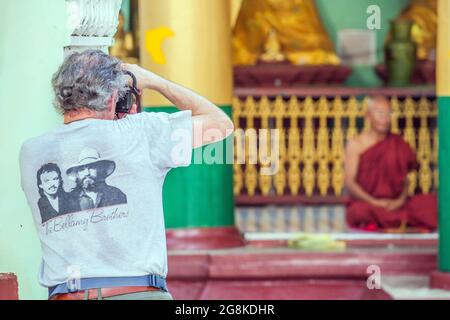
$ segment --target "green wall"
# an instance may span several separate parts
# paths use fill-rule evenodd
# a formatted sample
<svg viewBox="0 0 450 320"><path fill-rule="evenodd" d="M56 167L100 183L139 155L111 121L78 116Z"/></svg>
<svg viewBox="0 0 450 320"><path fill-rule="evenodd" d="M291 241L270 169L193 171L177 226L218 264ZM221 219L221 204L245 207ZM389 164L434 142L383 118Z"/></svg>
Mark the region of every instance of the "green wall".
<svg viewBox="0 0 450 320"><path fill-rule="evenodd" d="M366 12L369 5L378 5L381 10L381 30L374 30L377 40L378 58L378 63L384 61L384 42L389 31L390 27L390 20L395 19L403 9L409 4L409 0L316 0L316 4L320 13L323 22L327 31L336 46L338 30L345 29L367 29L366 22L369 15ZM382 83L375 73L372 66L354 66L353 74L348 80L347 85L352 86L360 86L367 87L380 86Z"/></svg>
<svg viewBox="0 0 450 320"><path fill-rule="evenodd" d="M24 0L0 0L0 148L2 156L0 158L1 182L0 189L0 272L14 272L18 277L20 299L46 299L46 290L39 286L37 279L41 250L30 212L20 186L18 157L21 144L30 137L35 136L53 127L62 121L53 108L50 82L51 76L63 59L63 46L66 40L65 29L66 24L65 9L65 1L43 0L36 1Z"/></svg>

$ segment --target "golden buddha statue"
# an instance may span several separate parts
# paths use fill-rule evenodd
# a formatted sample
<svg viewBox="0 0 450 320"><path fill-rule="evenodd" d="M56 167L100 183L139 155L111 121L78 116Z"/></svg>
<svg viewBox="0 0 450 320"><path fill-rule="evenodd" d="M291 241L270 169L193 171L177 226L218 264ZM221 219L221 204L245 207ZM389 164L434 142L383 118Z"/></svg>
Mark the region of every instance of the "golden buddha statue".
<svg viewBox="0 0 450 320"><path fill-rule="evenodd" d="M321 22L315 5L314 0L244 0L242 4L236 24L233 31L233 59L235 65L253 65L261 60L267 62L271 61L268 47L275 48L277 42L281 48L279 53L284 55L290 63L298 65L339 64L340 60L335 53L332 43ZM272 58L275 63L281 56L272 49Z"/></svg>
<svg viewBox="0 0 450 320"><path fill-rule="evenodd" d="M276 32L272 29L269 34L269 36L266 43L265 44L265 51L261 56L261 61L268 62L282 62L286 60L286 59L285 55L281 52L281 46L278 39Z"/></svg>
<svg viewBox="0 0 450 320"><path fill-rule="evenodd" d="M412 39L417 45L417 58L420 60L435 60L435 52L437 44L437 0L411 0L410 5L403 11L399 17L399 19L405 19L412 20L414 23L412 29Z"/></svg>

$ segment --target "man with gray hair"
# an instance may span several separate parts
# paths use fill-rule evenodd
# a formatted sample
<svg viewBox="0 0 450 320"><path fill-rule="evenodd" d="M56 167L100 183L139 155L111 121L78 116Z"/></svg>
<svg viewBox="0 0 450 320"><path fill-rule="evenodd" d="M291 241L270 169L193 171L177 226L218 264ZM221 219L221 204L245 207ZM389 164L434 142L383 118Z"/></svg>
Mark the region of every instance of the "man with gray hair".
<svg viewBox="0 0 450 320"><path fill-rule="evenodd" d="M189 90L136 65L124 64L100 51L91 50L69 56L54 75L52 83L55 94L55 106L64 117L64 124L24 143L20 154L21 184L32 212L41 243L43 256L39 277L40 284L49 289L49 298L53 300L106 299L172 299L166 287L167 257L162 198L162 187L166 176L170 169L190 165L193 148L224 139L233 132L233 124L226 114L208 100ZM53 163L62 168L65 192L72 193L80 205L76 210L42 222L38 208L39 194L33 177L45 163ZM134 82L134 92L150 89L159 92L175 105L181 111L173 114L159 113L138 113L138 105L133 102L129 114L117 112L116 108L125 97L129 97ZM214 130L214 134L208 134L208 130ZM83 188L79 188L80 183L86 184Z"/></svg>

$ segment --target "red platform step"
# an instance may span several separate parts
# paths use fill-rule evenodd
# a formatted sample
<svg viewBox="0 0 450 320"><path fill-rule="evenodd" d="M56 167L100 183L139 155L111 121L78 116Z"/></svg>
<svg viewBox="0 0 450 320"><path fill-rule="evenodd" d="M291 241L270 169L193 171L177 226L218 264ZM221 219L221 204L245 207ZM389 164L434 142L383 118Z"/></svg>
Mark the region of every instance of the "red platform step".
<svg viewBox="0 0 450 320"><path fill-rule="evenodd" d="M199 300L206 299L234 299L238 300L257 299L386 299L391 297L382 290L367 288L368 266L375 265L379 267L382 275L426 275L437 269L435 249L426 248L416 249L349 249L344 252L324 253L303 252L289 249L258 249L248 248L189 252L183 251L174 251L169 253L169 287L175 299Z"/></svg>

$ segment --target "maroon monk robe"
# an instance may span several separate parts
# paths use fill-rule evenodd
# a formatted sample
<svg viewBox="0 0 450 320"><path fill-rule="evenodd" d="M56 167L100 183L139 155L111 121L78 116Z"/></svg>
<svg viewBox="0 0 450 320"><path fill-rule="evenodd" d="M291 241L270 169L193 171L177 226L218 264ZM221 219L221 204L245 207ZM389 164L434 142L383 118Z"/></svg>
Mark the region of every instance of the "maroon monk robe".
<svg viewBox="0 0 450 320"><path fill-rule="evenodd" d="M415 153L405 141L399 135L389 134L386 138L371 147L361 154L357 176L357 183L368 193L377 199L397 199L401 195L407 175L410 171L418 167ZM346 216L349 226L356 228L366 228L371 225L377 228L397 228L401 226L402 221L406 221L409 227L425 228L431 230L437 229L437 200L434 194L428 195L416 195L408 198L402 207L394 211L389 211L385 209L373 206L365 201L355 199L351 199L347 205L347 211Z"/></svg>

